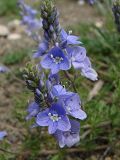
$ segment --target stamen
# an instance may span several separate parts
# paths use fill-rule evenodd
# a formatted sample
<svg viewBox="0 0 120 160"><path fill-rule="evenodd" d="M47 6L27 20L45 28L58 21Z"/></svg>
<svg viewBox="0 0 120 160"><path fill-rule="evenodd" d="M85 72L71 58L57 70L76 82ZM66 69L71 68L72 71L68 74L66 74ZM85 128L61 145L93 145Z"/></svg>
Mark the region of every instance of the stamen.
<svg viewBox="0 0 120 160"><path fill-rule="evenodd" d="M53 54L49 55L52 57L50 58L53 58Z"/></svg>
<svg viewBox="0 0 120 160"><path fill-rule="evenodd" d="M72 30L71 30L68 32L70 36L72 34Z"/></svg>
<svg viewBox="0 0 120 160"><path fill-rule="evenodd" d="M60 62L64 60L63 59L62 57L54 57L52 53L50 56L52 59L54 63L58 64L62 63Z"/></svg>
<svg viewBox="0 0 120 160"><path fill-rule="evenodd" d="M48 115L53 122L56 122L60 119L62 118L57 115L59 114L54 114L48 113Z"/></svg>

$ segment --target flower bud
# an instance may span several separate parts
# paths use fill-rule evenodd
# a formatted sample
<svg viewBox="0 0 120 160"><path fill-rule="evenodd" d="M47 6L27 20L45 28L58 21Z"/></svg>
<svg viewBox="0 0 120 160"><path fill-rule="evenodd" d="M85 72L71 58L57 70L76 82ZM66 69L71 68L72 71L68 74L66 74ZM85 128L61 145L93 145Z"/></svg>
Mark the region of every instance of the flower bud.
<svg viewBox="0 0 120 160"><path fill-rule="evenodd" d="M112 10L114 15L115 21L117 28L118 32L120 32L120 0L114 0Z"/></svg>

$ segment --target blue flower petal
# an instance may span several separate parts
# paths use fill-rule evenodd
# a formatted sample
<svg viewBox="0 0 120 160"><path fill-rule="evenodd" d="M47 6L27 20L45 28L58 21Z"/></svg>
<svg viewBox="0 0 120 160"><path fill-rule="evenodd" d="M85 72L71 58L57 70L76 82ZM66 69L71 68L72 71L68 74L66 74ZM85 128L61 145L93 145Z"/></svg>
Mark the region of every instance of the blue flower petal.
<svg viewBox="0 0 120 160"><path fill-rule="evenodd" d="M83 110L79 109L77 110L76 110L72 112L71 111L71 115L75 118L82 120L86 119L87 115L86 114Z"/></svg>
<svg viewBox="0 0 120 160"><path fill-rule="evenodd" d="M57 130L54 135L57 140L61 149L62 148L65 146L65 137L63 136L63 132L59 130Z"/></svg>
<svg viewBox="0 0 120 160"><path fill-rule="evenodd" d="M65 138L65 144L69 147L71 147L80 141L80 137L79 134L73 134Z"/></svg>
<svg viewBox="0 0 120 160"><path fill-rule="evenodd" d="M48 130L49 134L52 134L56 132L57 128L57 122L55 122L49 121L49 125Z"/></svg>
<svg viewBox="0 0 120 160"><path fill-rule="evenodd" d="M83 76L93 81L99 80L98 79L98 75L96 71L92 68L88 68L87 70L82 69L81 74Z"/></svg>
<svg viewBox="0 0 120 160"><path fill-rule="evenodd" d="M62 117L59 121L58 125L58 129L62 131L68 131L71 127L70 121L69 120L67 116Z"/></svg>
<svg viewBox="0 0 120 160"><path fill-rule="evenodd" d="M53 74L57 74L58 73L60 69L59 65L57 65L54 63L52 63L50 67L51 67L51 73Z"/></svg>
<svg viewBox="0 0 120 160"><path fill-rule="evenodd" d="M4 137L7 136L7 132L5 131L0 131L0 140L3 140Z"/></svg>
<svg viewBox="0 0 120 160"><path fill-rule="evenodd" d="M71 68L71 64L67 58L65 56L64 60L60 65L60 69L63 70L67 70Z"/></svg>
<svg viewBox="0 0 120 160"><path fill-rule="evenodd" d="M64 29L62 29L61 32L61 37L63 41L68 39L67 38L68 35Z"/></svg>
<svg viewBox="0 0 120 160"><path fill-rule="evenodd" d="M45 111L41 112L37 115L36 122L39 126L48 126L49 123L49 119L50 120L48 115L49 111L47 108Z"/></svg>
<svg viewBox="0 0 120 160"><path fill-rule="evenodd" d="M75 59L75 61L79 62L83 62L81 61L85 60L86 56L86 49L83 47L77 46L79 47L74 47L72 53L72 57L76 58Z"/></svg>
<svg viewBox="0 0 120 160"><path fill-rule="evenodd" d="M76 36L70 35L68 35L67 39L67 43L70 44L74 45L81 44L81 42L77 40L80 39Z"/></svg>
<svg viewBox="0 0 120 160"><path fill-rule="evenodd" d="M52 60L49 55L45 55L41 62L41 65L43 68L50 69L51 64L53 63Z"/></svg>
<svg viewBox="0 0 120 160"><path fill-rule="evenodd" d="M70 119L71 127L71 132L74 133L79 133L80 131L80 123L77 121L72 119L71 121Z"/></svg>
<svg viewBox="0 0 120 160"><path fill-rule="evenodd" d="M39 105L35 102L31 102L33 103L30 103L27 110L29 114L26 118L26 120L28 120L37 115L37 114L40 110L40 109Z"/></svg>

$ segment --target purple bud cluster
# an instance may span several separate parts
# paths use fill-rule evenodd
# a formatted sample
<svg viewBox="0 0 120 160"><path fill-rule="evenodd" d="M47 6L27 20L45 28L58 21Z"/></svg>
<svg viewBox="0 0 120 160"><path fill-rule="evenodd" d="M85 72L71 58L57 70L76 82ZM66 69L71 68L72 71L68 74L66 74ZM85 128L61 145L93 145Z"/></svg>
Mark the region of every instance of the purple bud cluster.
<svg viewBox="0 0 120 160"><path fill-rule="evenodd" d="M25 25L27 27L26 30L27 34L30 36L32 36L36 41L36 39L39 40L39 38L37 34L38 34L38 32L42 27L42 22L41 20L37 18L38 12L38 11L34 9L30 6L25 3L24 0L19 0L18 3L19 8L21 9L21 13L20 14L22 18L21 23L21 24Z"/></svg>
<svg viewBox="0 0 120 160"><path fill-rule="evenodd" d="M113 1L113 5L112 9L115 19L115 24L116 22L118 32L120 32L120 0L115 0Z"/></svg>
<svg viewBox="0 0 120 160"><path fill-rule="evenodd" d="M40 58L40 64L35 67L31 66L29 63L23 72L26 83L28 87L34 94L34 101L31 102L28 107L28 114L26 118L28 120L32 118L36 119L35 120L35 124L32 126L41 126L48 127L48 132L56 138L58 143L61 148L65 146L71 147L72 146L79 142L80 138L79 131L80 133L80 124L79 120L84 120L87 116L85 112L83 111L82 106L81 99L76 91L72 92L70 91L61 84L59 72L63 71L66 75L70 74L68 72L72 67L76 70L81 73L81 75L93 81L97 80L97 73L92 67L91 63L86 53L86 49L81 46L81 42L79 41L79 37L72 35L71 32L67 33L64 29L61 28L59 24L58 15L57 11L52 2L48 0L44 0L41 7L41 12L44 34L43 41L39 44L38 51L34 55L35 58Z"/></svg>
<svg viewBox="0 0 120 160"><path fill-rule="evenodd" d="M51 41L52 39L53 43L56 43L57 40L60 32L60 27L58 19L58 14L57 9L50 3L52 2L44 1L41 7L41 16L43 20L42 22L44 31L44 38L49 41Z"/></svg>

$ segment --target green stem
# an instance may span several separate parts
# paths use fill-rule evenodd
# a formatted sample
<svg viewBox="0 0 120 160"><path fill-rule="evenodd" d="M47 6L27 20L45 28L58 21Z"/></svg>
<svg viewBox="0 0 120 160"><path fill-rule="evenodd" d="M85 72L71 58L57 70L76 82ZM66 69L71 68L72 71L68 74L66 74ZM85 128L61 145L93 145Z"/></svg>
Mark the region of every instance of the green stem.
<svg viewBox="0 0 120 160"><path fill-rule="evenodd" d="M64 74L66 78L70 81L73 88L76 93L77 91L76 87L74 81L75 80L72 80L68 72L66 71L64 71Z"/></svg>

